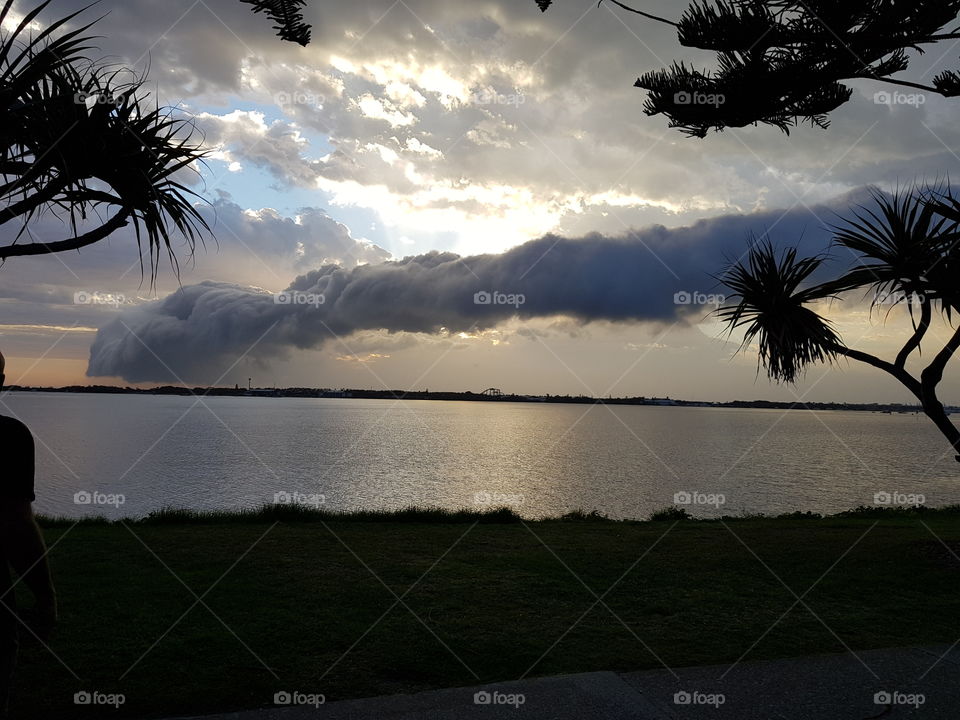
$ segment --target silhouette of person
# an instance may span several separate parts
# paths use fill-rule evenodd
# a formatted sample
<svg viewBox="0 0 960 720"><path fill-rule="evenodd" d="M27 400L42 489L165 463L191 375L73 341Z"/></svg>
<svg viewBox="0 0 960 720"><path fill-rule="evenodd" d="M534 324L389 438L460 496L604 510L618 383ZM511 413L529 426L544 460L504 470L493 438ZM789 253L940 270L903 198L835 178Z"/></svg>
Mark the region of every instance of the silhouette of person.
<svg viewBox="0 0 960 720"><path fill-rule="evenodd" d="M0 570L0 717L7 717L9 696L18 654L18 626L22 621L18 618L11 567L32 593L35 600L35 608L28 613L30 630L42 639L49 637L57 618L57 602L46 557L46 550L41 533L35 521L31 504L34 500L34 473L35 453L33 435L20 420L0 415L0 550L3 566ZM0 389L4 382L5 359L0 353Z"/></svg>

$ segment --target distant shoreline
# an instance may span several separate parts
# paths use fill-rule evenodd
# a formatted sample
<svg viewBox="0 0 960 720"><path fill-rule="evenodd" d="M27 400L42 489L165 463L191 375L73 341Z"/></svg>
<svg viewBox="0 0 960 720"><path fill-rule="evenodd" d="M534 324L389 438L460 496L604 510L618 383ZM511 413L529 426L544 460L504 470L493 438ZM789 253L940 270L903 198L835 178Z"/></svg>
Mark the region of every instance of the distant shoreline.
<svg viewBox="0 0 960 720"><path fill-rule="evenodd" d="M479 392L376 390L313 388L243 388L162 386L144 389L114 386L100 386L34 387L13 385L6 388L8 392L31 392L85 394L162 395L202 397L317 398L376 399L442 401L497 402L620 405L663 407L677 407L833 411L849 411L912 414L922 412L920 406L895 403L833 403L770 401L761 400L747 401L711 402L651 397L598 398L587 396L553 395L534 396L503 393L494 388ZM948 413L960 412L960 407L948 407Z"/></svg>
<svg viewBox="0 0 960 720"><path fill-rule="evenodd" d="M950 504L939 506L861 506L840 512L823 514L810 511L794 511L775 514L754 513L713 517L702 517L690 514L683 508L675 505L662 508L645 517L616 519L596 511L573 510L560 515L537 517L525 516L507 505L473 508L448 509L429 506L410 506L394 510L331 510L293 503L274 503L252 508L233 510L195 510L171 507L141 515L110 518L100 515L72 516L37 514L38 522L43 527L67 527L75 525L109 526L126 524L163 526L244 524L281 522L302 523L342 522L361 523L477 524L504 525L524 523L546 524L565 523L593 523L631 525L682 521L704 525L732 522L755 523L762 520L772 524L799 521L833 521L847 519L876 520L892 520L925 517L960 519L960 505Z"/></svg>

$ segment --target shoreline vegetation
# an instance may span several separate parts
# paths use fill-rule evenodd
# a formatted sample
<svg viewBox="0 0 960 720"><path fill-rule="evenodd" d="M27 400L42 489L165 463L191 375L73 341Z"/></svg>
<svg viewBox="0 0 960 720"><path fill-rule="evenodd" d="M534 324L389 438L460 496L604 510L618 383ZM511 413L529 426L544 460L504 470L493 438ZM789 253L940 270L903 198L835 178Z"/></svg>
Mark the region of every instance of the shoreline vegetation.
<svg viewBox="0 0 960 720"><path fill-rule="evenodd" d="M138 517L109 518L95 515L76 518L38 513L36 517L41 527L57 528L75 525L175 525L268 523L274 522L313 523L333 522L366 523L477 524L500 525L526 523L587 523L631 525L671 522L713 524L726 522L867 519L871 520L937 517L955 517L960 521L960 504L937 507L924 506L860 506L849 510L827 515L808 511L797 511L775 515L759 513L713 517L691 516L683 507L671 506L654 511L648 519L616 519L595 511L575 510L559 516L536 518L523 516L508 506L479 509L462 508L454 510L438 507L409 506L398 510L333 510L302 504L277 503L239 510L194 510L182 508L166 508Z"/></svg>
<svg viewBox="0 0 960 720"><path fill-rule="evenodd" d="M825 517L810 513L693 520L678 508L667 508L645 521L617 521L589 511L529 522L508 508L450 511L426 508L342 513L287 505L237 512L162 511L137 520L41 518L59 593L61 621L48 650L24 632L13 703L14 717L87 718L102 716L103 708L73 704L76 692L122 693L125 702L110 715L125 718L188 716L272 707L279 691L322 694L327 701L461 687L597 670L626 671L721 664L807 655L952 642L960 636L960 507L864 507Z"/></svg>
<svg viewBox="0 0 960 720"><path fill-rule="evenodd" d="M638 406L830 411L852 411L913 414L922 412L921 406L898 403L861 403L774 401L765 400L716 402L640 396L599 398L582 395L546 395L538 396L504 393L496 388L488 388L482 392L462 391L432 391L311 388L296 387L288 388L197 387L167 386L144 388L99 385L54 387L37 387L12 385L5 388L6 392L30 392L88 394L155 395L199 397L319 398L377 399L400 400L495 402L622 405ZM945 406L947 414L960 413L960 407Z"/></svg>

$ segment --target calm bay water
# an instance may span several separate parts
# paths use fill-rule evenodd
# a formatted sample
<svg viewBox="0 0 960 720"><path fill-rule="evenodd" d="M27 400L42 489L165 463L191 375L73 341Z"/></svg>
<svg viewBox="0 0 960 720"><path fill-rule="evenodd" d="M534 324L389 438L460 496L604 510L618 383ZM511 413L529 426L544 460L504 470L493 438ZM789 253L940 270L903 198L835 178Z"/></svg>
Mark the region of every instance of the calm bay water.
<svg viewBox="0 0 960 720"><path fill-rule="evenodd" d="M530 404L286 398L206 398L202 403L187 397L5 393L0 412L24 420L37 436L37 510L60 515L138 516L159 508L230 509L273 503L277 495L338 509L373 508L391 509L414 505L473 507L488 500L511 505L528 517L562 514L574 509L597 510L615 517L644 518L657 509L673 504L678 491L706 503L689 507L697 515L788 512L798 510L832 512L874 502L875 492L924 494L928 505L960 503L960 469L944 440L923 416L862 413ZM76 503L85 493L99 493L91 504Z"/></svg>

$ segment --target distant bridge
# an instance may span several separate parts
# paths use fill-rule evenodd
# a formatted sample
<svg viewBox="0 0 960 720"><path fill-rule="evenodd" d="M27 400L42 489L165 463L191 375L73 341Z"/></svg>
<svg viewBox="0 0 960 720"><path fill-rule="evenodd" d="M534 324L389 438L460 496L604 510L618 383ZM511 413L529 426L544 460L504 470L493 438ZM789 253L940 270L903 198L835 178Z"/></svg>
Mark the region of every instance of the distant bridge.
<svg viewBox="0 0 960 720"><path fill-rule="evenodd" d="M488 396L499 397L503 395L502 391L498 388L491 387L482 391L481 395Z"/></svg>

